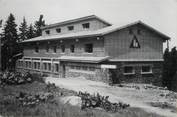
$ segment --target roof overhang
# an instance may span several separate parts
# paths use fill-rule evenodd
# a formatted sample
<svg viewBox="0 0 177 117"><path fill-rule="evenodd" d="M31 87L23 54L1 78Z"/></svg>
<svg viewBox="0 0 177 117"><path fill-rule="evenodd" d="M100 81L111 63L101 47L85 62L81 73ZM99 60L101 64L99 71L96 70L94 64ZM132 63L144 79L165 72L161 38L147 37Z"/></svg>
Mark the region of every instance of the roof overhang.
<svg viewBox="0 0 177 117"><path fill-rule="evenodd" d="M54 28L55 27L64 25L73 23L87 20L92 19L96 19L100 21L109 26L113 25L112 24L99 17L98 17L95 15L91 15L87 16L79 18L74 19L61 22L53 24L47 25L41 28L42 30L47 29Z"/></svg>
<svg viewBox="0 0 177 117"><path fill-rule="evenodd" d="M79 57L73 56L62 56L58 58L60 61L65 61L74 62L78 62L93 63L99 63L103 61L105 61L109 59L109 56L101 57L95 57L81 56L82 57L78 56Z"/></svg>
<svg viewBox="0 0 177 117"><path fill-rule="evenodd" d="M41 41L59 40L62 39L72 39L83 38L90 37L99 36L103 36L116 31L121 30L128 27L139 24L142 25L147 28L151 30L157 34L164 40L168 40L171 38L162 33L156 30L148 25L145 24L140 21L137 22L135 22L127 25L119 26L110 26L100 29L92 31L84 31L80 32L70 33L59 35L60 34L55 35L45 36L41 36L27 40L26 40L20 43L32 42Z"/></svg>
<svg viewBox="0 0 177 117"><path fill-rule="evenodd" d="M110 62L152 62L161 61L165 61L162 59L109 59Z"/></svg>

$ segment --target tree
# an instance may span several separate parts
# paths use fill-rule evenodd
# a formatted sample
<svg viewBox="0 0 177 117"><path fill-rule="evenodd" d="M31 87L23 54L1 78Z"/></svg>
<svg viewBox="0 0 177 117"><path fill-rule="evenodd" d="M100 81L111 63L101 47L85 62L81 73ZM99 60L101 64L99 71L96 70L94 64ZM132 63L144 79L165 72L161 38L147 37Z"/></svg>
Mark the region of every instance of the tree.
<svg viewBox="0 0 177 117"><path fill-rule="evenodd" d="M35 22L35 26L34 24L35 30L35 37L43 35L42 34L41 27L44 26L45 26L45 20L43 20L43 15L40 15L39 20Z"/></svg>
<svg viewBox="0 0 177 117"><path fill-rule="evenodd" d="M15 67L15 63L12 58L16 54L20 51L18 44L17 45L18 40L17 29L16 30L17 24L15 22L15 18L13 14L10 14L6 22L5 23L2 36L2 45L3 43L2 50L2 67L4 70L7 69L13 69Z"/></svg>
<svg viewBox="0 0 177 117"><path fill-rule="evenodd" d="M175 84L176 86L175 82L177 82L177 78L175 74L177 74L177 52L176 47L172 48L170 52L169 49L166 49L164 54L164 58L163 71L163 85L168 87L168 89L172 90L177 90L177 89L175 89Z"/></svg>
<svg viewBox="0 0 177 117"><path fill-rule="evenodd" d="M163 86L167 86L169 88L170 87L170 83L169 74L170 74L169 70L171 67L170 54L169 49L167 48L164 53L163 59L164 57L163 70L163 75L162 73L163 77L163 81L162 82Z"/></svg>
<svg viewBox="0 0 177 117"><path fill-rule="evenodd" d="M1 30L3 20L0 20L0 28ZM0 40L2 35L0 32Z"/></svg>
<svg viewBox="0 0 177 117"><path fill-rule="evenodd" d="M0 20L0 29L2 26L2 21L4 20Z"/></svg>
<svg viewBox="0 0 177 117"><path fill-rule="evenodd" d="M24 16L23 21L20 26L19 29L20 32L19 37L19 41L22 41L27 39L28 32L28 28L27 23L25 19L25 18Z"/></svg>
<svg viewBox="0 0 177 117"><path fill-rule="evenodd" d="M32 24L30 24L29 28L28 26L27 38L30 39L35 37L35 33L34 28Z"/></svg>

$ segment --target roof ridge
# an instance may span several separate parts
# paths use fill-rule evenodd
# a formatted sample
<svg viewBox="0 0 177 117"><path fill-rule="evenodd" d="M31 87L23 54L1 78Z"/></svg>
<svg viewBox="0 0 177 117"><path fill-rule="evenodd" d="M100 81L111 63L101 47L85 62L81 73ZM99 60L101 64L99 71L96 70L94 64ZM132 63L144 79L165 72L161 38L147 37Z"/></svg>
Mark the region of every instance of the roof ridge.
<svg viewBox="0 0 177 117"><path fill-rule="evenodd" d="M56 23L47 25L41 28L42 29L50 28L55 27L61 25L67 24L79 21L92 18L95 18L103 22L108 25L112 25L112 24L97 16L93 14L93 15L84 16L84 17L75 18L68 20L63 21Z"/></svg>

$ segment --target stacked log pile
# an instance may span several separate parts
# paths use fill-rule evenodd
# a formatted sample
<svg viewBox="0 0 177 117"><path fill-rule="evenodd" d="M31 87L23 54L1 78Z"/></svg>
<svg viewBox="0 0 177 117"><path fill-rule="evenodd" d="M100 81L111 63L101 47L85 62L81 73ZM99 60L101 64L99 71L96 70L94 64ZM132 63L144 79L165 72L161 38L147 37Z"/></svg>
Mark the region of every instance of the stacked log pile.
<svg viewBox="0 0 177 117"><path fill-rule="evenodd" d="M96 94L92 95L91 94L84 92L86 93L80 92L78 94L79 98L80 96L82 101L81 108L81 109L92 108L98 108L96 107L104 109L106 111L113 112L117 112L121 109L124 109L130 106L129 104L125 104L121 102L117 103L112 103L108 100L109 96L102 96L98 93L95 95Z"/></svg>
<svg viewBox="0 0 177 117"><path fill-rule="evenodd" d="M11 84L16 85L27 83L33 82L32 81L32 77L30 73L28 72L24 73L14 72L4 72L0 74L0 85L13 85Z"/></svg>

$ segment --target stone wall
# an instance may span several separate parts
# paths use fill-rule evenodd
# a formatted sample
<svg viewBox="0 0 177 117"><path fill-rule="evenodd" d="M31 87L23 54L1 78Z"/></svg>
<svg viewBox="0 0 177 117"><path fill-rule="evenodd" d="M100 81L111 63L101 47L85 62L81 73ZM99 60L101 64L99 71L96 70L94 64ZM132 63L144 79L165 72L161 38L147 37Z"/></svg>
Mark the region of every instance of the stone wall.
<svg viewBox="0 0 177 117"><path fill-rule="evenodd" d="M107 63L105 64L110 64L117 65L117 69L104 69L100 68L100 64L88 63L81 63L65 62L61 62L59 72L57 73L49 72L45 72L38 70L19 69L16 70L19 71L29 71L32 73L38 73L47 76L57 77L60 78L64 78L63 74L63 70L62 66L65 65L65 78L70 78L83 77L89 80L98 81L99 81L111 84L124 83L143 83L152 84L160 86L162 85L162 62L117 62ZM71 70L71 65L94 67L95 67L95 70L93 71L86 71L82 70L78 71ZM151 65L152 67L152 73L148 74L142 74L141 71L141 67L144 65ZM135 70L135 73L131 75L125 75L124 72L124 66L128 66L133 66Z"/></svg>
<svg viewBox="0 0 177 117"><path fill-rule="evenodd" d="M115 70L113 70L116 74L115 78L113 79L114 81L114 83L143 83L152 84L161 86L162 84L162 62L121 62L117 63L113 63L117 65L117 69ZM130 65L134 67L135 71L135 73L131 75L126 75L122 74L124 73L124 66L128 66L126 65ZM142 74L141 71L141 67L144 65L151 65L152 67L152 73L148 74Z"/></svg>

